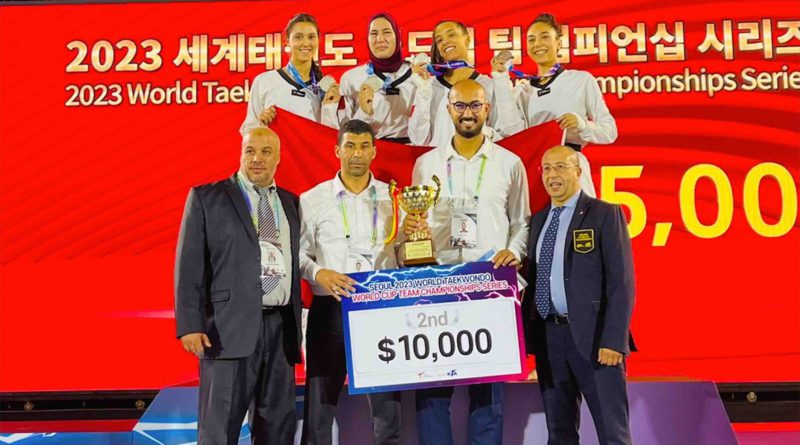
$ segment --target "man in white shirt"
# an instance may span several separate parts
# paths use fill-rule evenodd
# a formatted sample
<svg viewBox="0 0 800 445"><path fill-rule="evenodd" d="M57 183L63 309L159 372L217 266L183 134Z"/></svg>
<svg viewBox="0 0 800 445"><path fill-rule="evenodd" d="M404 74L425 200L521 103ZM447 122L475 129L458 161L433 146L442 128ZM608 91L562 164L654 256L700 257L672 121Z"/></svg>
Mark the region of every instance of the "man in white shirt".
<svg viewBox="0 0 800 445"><path fill-rule="evenodd" d="M392 204L387 184L374 178L369 167L376 154L374 131L368 123L354 118L341 126L335 151L341 162L341 169L333 179L323 182L300 196L301 221L300 266L302 277L311 284L314 295L308 318L307 337L307 373L302 444L332 444L332 426L335 409L346 375L346 368L340 300L355 288L351 286L356 283L345 274L372 270L396 268L397 264L393 246L384 244L384 240L392 225ZM376 444L396 445L400 443L400 394L396 392L368 394L373 420L373 436Z"/></svg>
<svg viewBox="0 0 800 445"><path fill-rule="evenodd" d="M448 110L455 128L455 134L449 143L439 146L419 157L413 170L413 183L432 185L432 175L442 178L442 189L439 202L421 219L405 218L402 231L407 235L416 230L428 231L432 237L437 261L442 264L453 264L475 261L490 251L495 252L492 260L496 267L507 265L519 265L527 250L530 212L528 184L524 165L518 156L495 144L485 137L482 130L490 109L484 88L476 80L466 79L455 84L448 95ZM470 385L470 413L468 430L471 444L501 445L502 441L502 409L503 399L502 384ZM449 445L453 443L449 410L452 387L417 391L417 424L420 445Z"/></svg>

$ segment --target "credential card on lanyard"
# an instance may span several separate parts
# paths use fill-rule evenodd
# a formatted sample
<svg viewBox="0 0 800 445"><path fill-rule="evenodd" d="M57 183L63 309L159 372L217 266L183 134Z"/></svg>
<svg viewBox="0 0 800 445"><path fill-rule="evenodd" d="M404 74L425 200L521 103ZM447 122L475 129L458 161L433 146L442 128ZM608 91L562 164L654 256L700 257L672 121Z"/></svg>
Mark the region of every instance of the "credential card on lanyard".
<svg viewBox="0 0 800 445"><path fill-rule="evenodd" d="M462 208L457 210L452 213L451 224L451 247L458 248L462 247L469 248L473 248L477 247L477 213L472 209L466 209Z"/></svg>
<svg viewBox="0 0 800 445"><path fill-rule="evenodd" d="M349 248L346 253L346 258L344 267L345 273L351 273L373 271L374 269L375 253L367 250Z"/></svg>
<svg viewBox="0 0 800 445"><path fill-rule="evenodd" d="M286 276L286 268L283 254L280 247L280 243L274 241L260 240L259 243L261 254L261 276L277 276L282 278Z"/></svg>

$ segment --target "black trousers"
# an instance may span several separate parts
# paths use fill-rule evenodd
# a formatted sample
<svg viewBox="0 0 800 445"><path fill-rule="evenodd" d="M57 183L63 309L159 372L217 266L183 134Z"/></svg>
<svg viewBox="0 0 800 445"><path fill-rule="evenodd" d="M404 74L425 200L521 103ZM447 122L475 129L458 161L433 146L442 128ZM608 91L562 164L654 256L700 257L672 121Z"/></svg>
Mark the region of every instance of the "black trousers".
<svg viewBox="0 0 800 445"><path fill-rule="evenodd" d="M347 374L341 311L341 304L329 296L314 296L308 316L306 339L306 355L307 371L302 439L303 445L328 445L332 443L332 426L336 407ZM374 440L376 445L400 445L400 433L401 400L399 392L373 393L367 396L370 405Z"/></svg>
<svg viewBox="0 0 800 445"><path fill-rule="evenodd" d="M292 445L296 427L294 367L287 358L284 348L283 320L280 311L264 311L263 326L254 353L247 357L236 359L204 359L200 361L200 384L198 430L198 445L237 445L246 412L250 408L252 443L258 445Z"/></svg>
<svg viewBox="0 0 800 445"><path fill-rule="evenodd" d="M581 399L585 398L593 418L600 445L630 445L629 414L625 375L625 362L615 366L607 366L597 363L597 357L586 358L579 353L572 336L569 325L546 322L545 332L546 348L536 354L537 370L549 434L548 445L579 445L578 429L579 425Z"/></svg>

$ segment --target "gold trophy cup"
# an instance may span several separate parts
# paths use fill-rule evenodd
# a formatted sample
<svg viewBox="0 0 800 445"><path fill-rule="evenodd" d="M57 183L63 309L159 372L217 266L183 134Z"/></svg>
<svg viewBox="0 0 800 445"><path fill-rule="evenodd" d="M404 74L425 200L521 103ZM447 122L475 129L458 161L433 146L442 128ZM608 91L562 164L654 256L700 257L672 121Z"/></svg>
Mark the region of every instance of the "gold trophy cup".
<svg viewBox="0 0 800 445"><path fill-rule="evenodd" d="M399 194L399 204L409 217L419 220L423 214L437 202L440 194L441 186L439 179L434 175L432 179L436 186L418 185L403 187ZM405 265L410 266L415 266L437 264L433 252L433 243L427 233L420 231L409 234L407 241L403 243Z"/></svg>

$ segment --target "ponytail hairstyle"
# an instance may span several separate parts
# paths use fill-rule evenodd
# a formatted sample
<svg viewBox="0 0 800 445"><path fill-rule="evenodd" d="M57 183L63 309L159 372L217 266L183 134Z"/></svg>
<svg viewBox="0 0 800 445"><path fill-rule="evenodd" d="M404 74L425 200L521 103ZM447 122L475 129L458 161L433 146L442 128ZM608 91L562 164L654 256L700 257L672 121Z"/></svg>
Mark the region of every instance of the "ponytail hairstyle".
<svg viewBox="0 0 800 445"><path fill-rule="evenodd" d="M561 26L558 23L553 15L549 13L540 13L531 24L528 29L537 23L543 23L548 25L553 28L556 33L557 38L561 38L562 36Z"/></svg>
<svg viewBox="0 0 800 445"><path fill-rule="evenodd" d="M305 13L297 13L287 24L284 33L288 47L289 37L295 25L299 23L309 23L313 25L316 30L319 38L319 27L317 21L312 15ZM323 74L319 66L316 61L312 59L311 66L311 72L317 81L322 80Z"/></svg>
<svg viewBox="0 0 800 445"><path fill-rule="evenodd" d="M438 48L435 41L435 35L433 38L431 60L433 64L440 64L445 63L443 56L439 53ZM468 36L469 34L467 27L461 22L454 20L443 20L434 25L434 31L440 25L446 23L452 23L456 25L464 34Z"/></svg>

